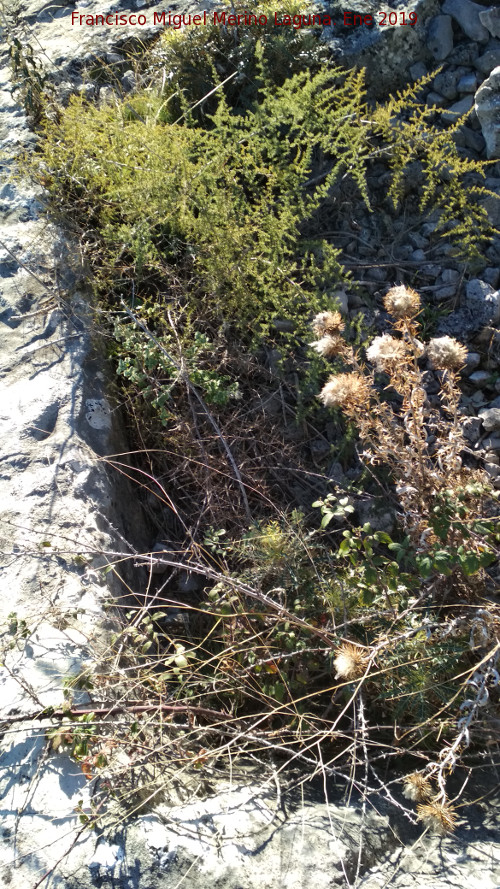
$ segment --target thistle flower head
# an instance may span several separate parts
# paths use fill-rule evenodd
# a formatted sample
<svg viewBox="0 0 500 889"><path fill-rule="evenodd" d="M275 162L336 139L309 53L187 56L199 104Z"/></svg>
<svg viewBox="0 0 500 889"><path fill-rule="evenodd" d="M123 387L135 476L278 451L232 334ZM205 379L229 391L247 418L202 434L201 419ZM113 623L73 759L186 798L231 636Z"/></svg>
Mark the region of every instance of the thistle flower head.
<svg viewBox="0 0 500 889"><path fill-rule="evenodd" d="M384 306L388 312L396 318L410 318L415 316L419 311L421 304L420 296L417 292L403 285L399 285L392 288L388 291L383 300Z"/></svg>
<svg viewBox="0 0 500 889"><path fill-rule="evenodd" d="M408 799L419 802L426 800L429 800L433 793L433 789L428 777L422 773L416 772L409 775L404 778L404 784L403 795Z"/></svg>
<svg viewBox="0 0 500 889"><path fill-rule="evenodd" d="M360 647L351 643L345 643L341 645L333 662L336 672L335 678L340 678L349 680L361 677L365 672L367 664L367 656L365 651Z"/></svg>
<svg viewBox="0 0 500 889"><path fill-rule="evenodd" d="M427 355L435 368L447 370L459 370L464 364L467 357L467 350L465 346L453 338L448 336L431 339L427 347Z"/></svg>
<svg viewBox="0 0 500 889"><path fill-rule="evenodd" d="M342 407L350 411L354 411L366 406L370 397L370 386L364 377L358 374L353 373L351 374L340 374L330 377L318 396L326 407Z"/></svg>
<svg viewBox="0 0 500 889"><path fill-rule="evenodd" d="M315 335L321 338L328 334L333 335L338 335L343 331L345 326L340 312L336 311L332 312L326 311L316 315L312 323L312 327Z"/></svg>
<svg viewBox="0 0 500 889"><path fill-rule="evenodd" d="M453 807L448 803L441 803L434 800L429 803L417 806L417 817L423 823L425 827L430 829L432 833L437 833L442 836L452 832L455 828L456 822L458 817Z"/></svg>
<svg viewBox="0 0 500 889"><path fill-rule="evenodd" d="M390 368L391 364L402 359L404 355L404 343L385 333L384 335L374 338L366 353L369 361L374 364L377 370L384 370Z"/></svg>
<svg viewBox="0 0 500 889"><path fill-rule="evenodd" d="M317 351L321 355L325 357L329 357L340 354L345 350L345 341L338 335L325 334L318 341L311 343L311 347Z"/></svg>

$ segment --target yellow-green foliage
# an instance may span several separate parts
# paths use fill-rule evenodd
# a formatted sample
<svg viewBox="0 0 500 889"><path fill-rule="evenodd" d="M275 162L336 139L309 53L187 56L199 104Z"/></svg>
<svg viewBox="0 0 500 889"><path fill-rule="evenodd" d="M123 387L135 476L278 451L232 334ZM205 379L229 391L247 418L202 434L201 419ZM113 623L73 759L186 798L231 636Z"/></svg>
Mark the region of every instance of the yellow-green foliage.
<svg viewBox="0 0 500 889"><path fill-rule="evenodd" d="M363 190L363 159L369 149L364 126L358 123L364 112L361 74L352 73L345 77L338 71L325 71L314 76L304 73L289 79L281 89L263 88L261 103L245 115L234 115L222 95L208 131L195 126L161 123L158 118L161 99L139 97L113 107L94 108L75 98L57 126L48 124L42 164L54 177L53 191L68 197L73 208L102 233L105 267L113 273L127 256L133 262L135 277L165 270L165 263L185 262L208 298L211 310L246 324L267 322L277 313L295 316L310 313L311 301L341 277L335 250L325 241L308 242L300 237L302 225L327 197L330 185L353 168ZM188 299L197 295L193 287Z"/></svg>
<svg viewBox="0 0 500 889"><path fill-rule="evenodd" d="M461 116L450 126L436 126L432 121L439 112L434 106L428 107L415 101L422 86L431 78L427 75L414 85L376 107L373 118L383 144L387 144L387 153L393 174L389 195L394 205L398 205L402 195L405 172L413 161L421 165L423 183L420 191L420 210L424 212L437 205L440 212L438 229L448 231L448 237L456 246L457 255L473 260L480 259L493 231L482 202L485 197L494 195L483 186L485 165L462 154L457 150L453 137L460 129L468 115Z"/></svg>
<svg viewBox="0 0 500 889"><path fill-rule="evenodd" d="M185 308L234 323L242 330L265 328L277 314L300 320L329 302L328 292L342 276L337 251L322 236L308 237L309 231L321 232L321 213L330 214L343 188L357 186L358 197L367 207L371 203L365 175L372 161L387 157L395 175L393 197L407 164L418 158L424 167L426 183L422 197L430 208L442 208L445 220L467 206L471 240L477 241L487 228L486 214L476 201L482 196L463 189L463 179L472 166L458 156L455 146L427 125L425 112L407 110L412 96L405 95L385 108L370 109L366 102L362 72L326 68L314 74L308 71L295 74L278 87L267 77L262 48L256 45L261 82L257 101L245 113L236 113L220 90L217 107L204 129L186 112L178 123L163 121L164 96L148 92L98 109L75 97L59 123L49 123L37 162L58 201L69 204L86 229L90 226L101 240L100 266L109 291L109 281L122 281L125 267L138 288L155 285L172 265L189 284L184 294Z"/></svg>

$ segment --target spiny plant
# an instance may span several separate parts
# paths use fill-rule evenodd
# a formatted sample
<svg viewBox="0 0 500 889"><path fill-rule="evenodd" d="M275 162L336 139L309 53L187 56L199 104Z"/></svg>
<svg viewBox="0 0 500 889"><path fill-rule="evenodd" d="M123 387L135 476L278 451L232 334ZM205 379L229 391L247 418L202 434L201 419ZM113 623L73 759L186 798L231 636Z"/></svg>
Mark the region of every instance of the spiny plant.
<svg viewBox="0 0 500 889"><path fill-rule="evenodd" d="M466 471L461 460L465 443L461 431L459 373L468 353L464 346L449 336L434 338L425 346L419 338L418 315L422 306L418 293L404 286L391 287L384 299L384 307L392 317L393 333L376 337L366 350L366 358L374 370L368 372L361 355L342 338L343 323L339 313L319 313L312 324L318 338L312 348L336 362L336 369L319 394L325 407L342 410L356 425L363 447L362 460L391 468L404 538L394 542L387 534L344 531L338 554L347 558L354 568L346 576L373 591L373 604L384 601L393 613L392 634L397 627L414 625L423 607L427 613L427 627L401 634L386 654L375 697L385 709L388 703L399 721L406 718L409 709L426 728L438 714L447 713L458 695L456 664L468 665L464 653L475 649L473 626L479 615L487 615L483 628L487 650L479 663L464 671L476 694L460 704L466 718L458 718L456 737L438 761L407 779L407 793L414 799L424 801L417 812L421 821L443 833L453 829L455 817L446 795L445 770L455 768L459 752L469 745L469 725L499 679L495 666L499 655L498 644L494 645L494 627L498 618L495 608L484 610L489 579L483 570L498 558L498 538L492 492L483 473ZM422 364L424 354L440 377L439 405L431 406L426 394ZM346 677L361 674L366 660L346 647L339 672ZM381 377L391 396L383 401L376 380ZM374 542L387 545L389 555L375 551ZM450 616L445 619L442 604L446 603ZM439 784L431 793L431 778ZM469 606L465 612L461 608L464 599ZM381 620L379 640L384 636ZM425 639L426 652L419 647Z"/></svg>
<svg viewBox="0 0 500 889"><path fill-rule="evenodd" d="M382 159L393 173L390 197L397 203L401 178L416 158L423 167L422 208L440 212L445 227L454 214L469 221L469 235L461 231L456 244L471 255L490 230L480 185L468 187L469 175L484 176L481 166L461 157L452 141L432 125L427 111L416 102L416 86L374 108L366 100L363 73L327 65L299 71L277 85L262 41L252 36L257 88L244 112L221 89L216 92L216 103L201 123L187 107L179 119L164 118L164 105L176 89L165 84L98 108L75 96L59 122L46 122L40 150L29 161L51 194L54 207L67 209L78 226L95 271L95 283L105 309L114 311L122 298L152 327L159 342L171 348L171 313L184 354L193 350L193 336L236 342L239 349L261 348L263 341L277 343L283 355L302 348L311 311L332 308L337 284L349 278L338 250L324 232L345 194L368 210L378 200L369 172ZM129 320L118 314L119 323L129 327L124 336L114 331L124 350L119 371L136 382L150 409L151 393L162 423L168 415L171 390L161 351L132 329ZM205 391L222 403L238 381L208 366L208 349L200 363L190 362ZM288 333L277 339L273 323L284 319L291 325ZM187 30L168 38L188 50Z"/></svg>
<svg viewBox="0 0 500 889"><path fill-rule="evenodd" d="M342 340L342 319L334 310L332 290L345 275L338 253L326 236L323 221L348 189L366 209L374 203L367 173L382 158L392 170L394 201L406 166L417 159L430 174L421 194L424 206L442 211L445 223L471 200L477 208L471 218L471 241L489 230L480 190L466 187L471 167L414 106L415 89L375 109L366 100L362 73L331 67L301 71L277 84L272 77L266 47L255 39L255 91L245 99L245 110L222 84L224 74L208 59L217 97L203 117L164 85L99 108L74 98L58 124L48 123L35 163L55 202L71 210L93 259L102 310L113 313L119 370L160 416L162 437L176 415L192 432L182 440L183 461L201 466L204 482L213 461L206 451L214 439L231 453L212 415L208 434L190 397L201 391L223 413L234 396L223 350L232 339L240 358L248 348L270 340L276 319L290 321L296 365L304 358L307 323L315 313L315 360L338 362L321 398L327 407L343 406L365 445L367 462L387 464L396 482L401 526L394 535L344 525L352 514L343 496L322 529L311 529L302 516L285 509L253 520L239 509L239 527L215 526L204 549L194 533L183 560L142 553L145 565L200 572L207 588L194 604L171 595L165 582L150 590L91 672L91 701L86 713L68 699L65 718L83 723L83 730L69 733L76 757L84 756L86 773L125 799L138 772L146 765L145 798L156 798L162 764L204 770L239 751L266 763L265 751L280 759L280 770L292 762L348 777L350 765L394 754L394 720L412 750L429 759L428 782L442 796L434 803L446 808L445 771L457 761L494 678L496 610L481 599L495 546L484 483L461 469L456 373L450 366L442 378L442 411L427 408L420 374L416 295L398 294L410 313L397 315L395 335L372 343L367 357L393 378L399 407L379 396L359 351ZM249 439L250 410L236 416L239 436ZM108 717L117 705L125 721L119 732ZM179 629L170 618L172 606L187 616ZM444 737L450 754L431 761ZM179 101L180 118L167 112L170 99ZM428 353L439 362L446 343ZM205 499L214 500L214 488L203 484Z"/></svg>
<svg viewBox="0 0 500 889"><path fill-rule="evenodd" d="M38 126L43 120L47 104L54 98L54 89L47 74L44 70L42 65L35 56L33 48L30 43L22 43L17 37L11 37L9 48L9 56L14 80L13 85L13 90L18 92L22 101L28 119L33 126Z"/></svg>
<svg viewBox="0 0 500 889"><path fill-rule="evenodd" d="M494 556L484 548L483 535L492 529L491 524L484 523L484 503L490 490L485 475L478 471L468 471L463 468L461 453L465 445L461 427L459 373L467 354L466 348L449 336L431 339L426 348L419 338L418 314L421 306L420 296L413 290L402 285L390 289L384 299L384 307L393 317L392 327L396 336L388 334L376 337L366 350L366 356L377 374L385 375L386 390L391 390L398 403L381 398L374 384L373 375L365 372L361 356L341 338L343 323L339 313L320 313L313 323L319 339L312 345L315 350L328 357L336 358L338 371L347 366L351 371L334 373L323 388L319 397L327 408L340 408L356 425L365 450L362 457L372 464L381 464L390 467L396 486L402 524L415 555L420 574L430 577L435 571L453 577L468 577L489 564ZM436 408L427 399L421 362L424 354L440 376L440 401ZM405 556L403 547L399 553L403 564Z"/></svg>
<svg viewBox="0 0 500 889"><path fill-rule="evenodd" d="M94 809L79 812L80 820L88 826L117 824L126 813L143 811L161 799L171 799L176 787L188 795L195 774L203 786L238 754L280 774L291 764L347 779L354 762L356 783L370 793L369 781L359 775L357 762L362 761L385 789L377 764L400 751L418 757L419 769L405 778L405 795L418 804L417 815L425 826L445 832L455 826L454 808L447 795L447 778L474 739L474 727L484 721L499 682L498 609L486 600L447 609L432 601L432 588L425 576L413 587L403 571L394 590L390 587L391 538L363 528L363 552L353 566L376 565L379 598L367 601L342 564L346 557L332 543L349 511L344 508L333 517L341 523L335 531L310 529L299 511L254 525L241 541L213 530L206 536L206 550L195 544L190 552L134 554L134 561L169 572L147 590L91 660L61 687L61 706L39 709L35 699L32 720L51 719L49 734L52 749L68 751L94 789ZM168 577L180 568L201 574L206 590L193 601L172 592ZM9 615L7 646L27 644L26 625L15 615ZM130 555L115 553L117 564ZM383 596L384 577L391 597ZM185 617L173 620L173 609ZM121 607L114 599L111 614Z"/></svg>

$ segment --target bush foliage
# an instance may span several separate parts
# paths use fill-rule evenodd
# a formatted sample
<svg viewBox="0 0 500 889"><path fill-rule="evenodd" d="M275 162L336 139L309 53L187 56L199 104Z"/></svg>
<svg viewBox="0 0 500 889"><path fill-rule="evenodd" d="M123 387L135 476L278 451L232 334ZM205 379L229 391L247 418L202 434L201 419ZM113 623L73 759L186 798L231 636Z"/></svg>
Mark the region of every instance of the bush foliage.
<svg viewBox="0 0 500 889"><path fill-rule="evenodd" d="M329 65L312 34L258 34L250 26L235 34L223 29L169 33L151 58L148 88L100 107L74 97L57 122L46 121L41 147L31 162L57 206L70 212L93 267L100 306L113 332L113 353L151 477L157 464L154 447L168 460L182 466L160 498L185 532L180 557L143 556L143 563L202 575L205 590L197 597L172 596L166 581L150 588L111 644L106 662L87 671L86 686L101 709L118 698L128 717L126 765L120 767L110 726L92 730L66 690L66 713L73 722L84 719L84 729L63 735L89 777L99 775L118 797L143 775L139 806L159 793L158 757L202 770L237 750L261 759L267 751L333 775L368 757L375 771L405 738L420 770L407 777L406 795L422 805L421 821L446 832L455 824L444 781L470 742L470 732L498 678L498 612L488 597L490 567L498 553L493 500L482 476L464 471L458 407L461 347L455 367L441 366L441 402L430 410L425 395L418 295L407 298L412 312L395 315L393 335L365 351L356 348L335 307L335 287L350 279L328 232L344 204L371 212L378 195L372 169L382 162L390 175L387 207L398 205L407 173L418 162L423 181L419 195L421 212L433 212L458 251L473 259L488 236L481 167L459 153L450 135L433 124L433 113L417 103L418 85L378 106L367 102L362 72ZM334 373L321 392L326 411L316 410L315 421L342 424L341 407L365 449L362 459L397 516L395 531L376 530L358 519L356 484L329 492L323 471L298 465L304 476L322 480L299 510L276 502L268 478L284 437L259 406L278 395L285 418L293 398L283 396L292 374L308 369L311 389L329 364ZM281 350L278 370L263 369L261 359L277 343ZM158 67L169 64L173 75L158 82ZM307 351L312 316L318 341ZM141 726L138 713L155 714ZM182 617L172 622L173 604ZM174 506L177 493L186 510Z"/></svg>

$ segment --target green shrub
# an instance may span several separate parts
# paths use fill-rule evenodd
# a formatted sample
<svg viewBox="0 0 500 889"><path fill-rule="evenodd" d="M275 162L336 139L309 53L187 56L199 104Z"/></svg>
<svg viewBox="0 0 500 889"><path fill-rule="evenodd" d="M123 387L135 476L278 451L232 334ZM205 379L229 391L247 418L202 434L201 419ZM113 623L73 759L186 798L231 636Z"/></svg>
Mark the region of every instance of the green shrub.
<svg viewBox="0 0 500 889"><path fill-rule="evenodd" d="M188 113L180 123L162 123L159 114L165 100L152 92L96 109L75 97L58 124L47 124L38 164L45 182L52 181L51 192L97 233L102 283L117 287L133 276L139 302L145 291L154 293L161 302L168 302L168 294L160 295L174 265L185 283L181 301L187 312L212 316L237 326L240 336L267 330L274 317L292 318L300 325L311 312L328 304L328 296L345 274L339 263L339 253L321 233L320 214L328 214L349 183L367 207L371 204L365 175L373 160L386 156L394 175L390 196L396 201L401 177L408 164L419 158L425 170L422 200L429 209L441 208L443 224L459 213L468 220L468 235L458 230L457 244L468 249L489 231L486 213L480 204L481 188L464 189L465 176L480 166L460 157L453 143L428 125L425 111L411 105L412 91L383 107L368 108L361 73L326 67L317 73L301 72L287 78L279 88L269 79L262 61L262 46L256 46L262 81L256 100L244 113L235 113L221 92L206 129L190 124Z"/></svg>
<svg viewBox="0 0 500 889"><path fill-rule="evenodd" d="M144 403L138 422L141 439L153 414L153 430L165 447L166 429L177 438L176 455L199 468L203 502L234 500L234 486L213 490L206 478L238 479L240 493L245 487L223 434L207 410L201 417L191 399L194 389L223 416L239 393L232 355L277 339L274 324L285 319L295 369L305 363L306 329L313 314L318 335L308 385L332 357L334 374L322 393L326 407L343 408L366 448L365 461L391 469L400 523L394 535L349 526L352 502L346 496L315 501L323 510L323 527L315 530L298 511L272 509L271 496L261 495L269 514L252 522L245 493L232 528L220 521L207 532L204 549L193 534L183 567L205 575L207 594L195 605L166 598L193 618L175 631L164 613L144 607L110 647L104 667L96 666L96 686L111 703L117 695L130 723L123 732L132 752L120 775L158 756L156 724L163 726L161 756L203 769L207 761L240 750L261 758L262 748L335 774L337 760L354 761L361 746L392 751L393 723L403 720L409 743L419 754L447 742L442 758L429 762L428 783L437 782L443 821L452 824L444 786L445 770L451 770L481 704L470 677L486 682L495 672L496 609L484 605L488 566L497 553L484 480L469 477L459 463L458 376L453 368L443 375L441 411L426 412L415 316L399 317L390 361L371 353L399 396L399 409L378 395L359 349L345 343L333 293L347 276L327 232L343 200L368 212L378 193L370 174L382 160L393 175L388 197L397 205L407 167L417 161L423 171L421 210L439 210L444 230L457 218L468 220L448 235L472 258L489 230L482 201L481 166L461 157L450 136L432 125L431 112L414 101L418 86L375 108L367 104L362 73L324 66L317 70L315 52L290 76L272 75L273 56L310 37L291 34L276 43L249 30L235 35L212 28L206 45L188 30L167 37L163 52L174 67L172 82L97 108L75 97L57 123L46 123L44 139L33 162L56 203L67 209L86 234L103 311L113 317L117 370ZM233 413L228 425L245 461L250 412ZM111 761L117 746L99 738L85 749L86 769L95 769L105 747ZM238 88L221 83L242 61L247 67ZM190 108L218 85L212 104ZM195 521L197 534L208 530L205 513ZM430 430L437 441L437 456L426 448ZM134 676L129 684L120 670L125 659ZM196 496L176 479L181 495L196 502ZM477 652L474 625L482 627L482 650ZM154 714L143 729L137 713ZM213 453L229 458L220 470ZM120 791L116 771L107 780ZM161 487L177 518L181 513ZM246 489L262 494L254 480ZM71 718L83 716L72 706Z"/></svg>

